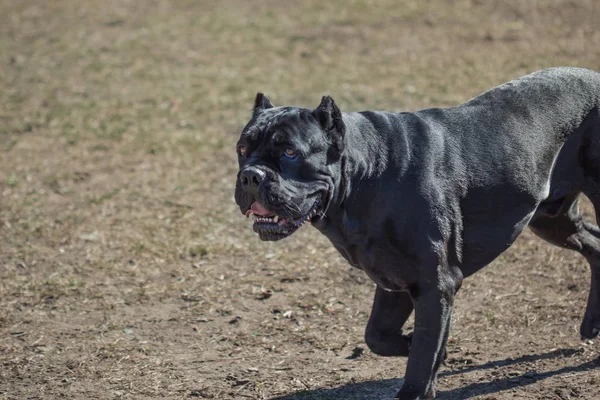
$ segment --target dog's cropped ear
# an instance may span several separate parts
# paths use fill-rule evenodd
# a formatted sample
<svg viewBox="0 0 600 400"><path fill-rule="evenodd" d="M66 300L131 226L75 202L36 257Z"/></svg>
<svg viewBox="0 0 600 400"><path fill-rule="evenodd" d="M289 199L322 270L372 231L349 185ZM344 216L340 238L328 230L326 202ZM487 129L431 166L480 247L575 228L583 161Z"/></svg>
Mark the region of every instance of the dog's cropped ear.
<svg viewBox="0 0 600 400"><path fill-rule="evenodd" d="M344 145L345 125L342 118L342 113L330 96L323 96L320 104L313 112L313 117L319 122L324 132L331 138L332 146L330 149L330 156L338 159L344 149Z"/></svg>
<svg viewBox="0 0 600 400"><path fill-rule="evenodd" d="M258 92L255 98L254 104L253 113L256 113L261 110L272 108L274 107L272 103L270 101L263 93L259 92Z"/></svg>

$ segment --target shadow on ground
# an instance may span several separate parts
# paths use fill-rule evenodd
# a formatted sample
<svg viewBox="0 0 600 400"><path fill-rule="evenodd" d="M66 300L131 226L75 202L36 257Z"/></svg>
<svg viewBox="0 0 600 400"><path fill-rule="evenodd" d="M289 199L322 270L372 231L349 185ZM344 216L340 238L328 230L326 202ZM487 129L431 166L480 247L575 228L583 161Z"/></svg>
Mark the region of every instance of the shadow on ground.
<svg viewBox="0 0 600 400"><path fill-rule="evenodd" d="M549 371L539 373L530 371L518 376L513 376L498 380L474 383L467 386L451 390L438 392L438 399L466 399L501 392L516 387L523 387L554 376L587 371L600 367L600 358L574 366L569 366ZM392 399L402 385L403 379L387 379L346 385L331 389L320 389L303 391L270 399L274 400L351 400ZM440 377L449 377L454 375L503 367L519 364L572 356L581 353L581 349L567 348L540 354L523 356L515 359L510 358L489 362L485 364L470 367L441 373Z"/></svg>
<svg viewBox="0 0 600 400"><path fill-rule="evenodd" d="M292 394L273 398L270 400L362 400L385 399L392 399L402 385L404 379L388 379L382 380L369 381L341 386L337 388L328 389L305 390Z"/></svg>

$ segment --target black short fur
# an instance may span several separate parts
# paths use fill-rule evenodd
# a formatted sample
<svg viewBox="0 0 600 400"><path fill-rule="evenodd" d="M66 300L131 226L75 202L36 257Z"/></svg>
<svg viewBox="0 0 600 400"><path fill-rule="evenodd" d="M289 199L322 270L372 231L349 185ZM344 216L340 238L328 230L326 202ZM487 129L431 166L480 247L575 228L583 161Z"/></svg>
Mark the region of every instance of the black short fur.
<svg viewBox="0 0 600 400"><path fill-rule="evenodd" d="M577 211L577 196L584 192L600 215L600 73L575 67L545 69L499 86L455 108L429 109L412 113L364 112L342 113L328 95L315 110L292 107L275 107L261 93L257 97L253 117L244 129L238 144L240 170L236 187L236 200L245 215L255 203L281 218L311 221L353 266L363 269L377 284L373 310L366 332L367 345L378 355L409 356L404 384L397 396L400 400L434 397L436 376L444 355L454 297L464 278L484 267L506 250L528 224L537 235L556 245L578 251L589 260L592 271L591 289L580 333L584 338L594 338L600 330L600 228L583 220ZM255 228L263 240L278 240L293 233L293 229L268 230L260 224ZM401 327L414 309L416 330L411 338L402 334Z"/></svg>

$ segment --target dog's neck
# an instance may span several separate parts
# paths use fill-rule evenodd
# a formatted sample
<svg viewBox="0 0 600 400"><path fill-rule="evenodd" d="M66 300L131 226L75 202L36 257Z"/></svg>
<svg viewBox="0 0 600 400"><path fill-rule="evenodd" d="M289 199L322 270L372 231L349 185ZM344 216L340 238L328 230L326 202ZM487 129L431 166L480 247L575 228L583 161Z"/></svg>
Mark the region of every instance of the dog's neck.
<svg viewBox="0 0 600 400"><path fill-rule="evenodd" d="M382 114L379 115L379 120L374 120L369 113L343 113L343 119L346 127L345 144L341 159L333 166L339 169L335 175L340 179L334 182L335 191L323 218L313 225L335 243L341 243L346 219L343 210L347 209L345 202L352 202L352 195L359 192L359 187L376 179L384 173L393 173L400 179L407 169L408 155L408 143L402 132L398 132L388 127L377 128L382 122ZM394 138L389 135L392 131Z"/></svg>
<svg viewBox="0 0 600 400"><path fill-rule="evenodd" d="M329 238L333 243L343 243L343 232L347 230L345 226L348 221L344 210L348 210L348 204L352 204L352 196L360 193L360 186L373 184L384 173L393 174L397 180L401 180L403 175L407 172L410 160L409 141L404 131L391 128L392 120L399 117L399 114L385 113L378 113L374 115L368 112L343 113L343 118L346 128L344 150L340 159L333 167L338 169L334 175L340 178L334 182L335 191L323 218L315 221L314 226Z"/></svg>
<svg viewBox="0 0 600 400"><path fill-rule="evenodd" d="M376 124L369 118L368 114L360 113L344 113L343 118L346 126L345 149L340 162L341 182L335 197L339 205L349 197L356 186L363 182L379 176L389 168L390 158L390 143L389 139L382 131L378 130Z"/></svg>

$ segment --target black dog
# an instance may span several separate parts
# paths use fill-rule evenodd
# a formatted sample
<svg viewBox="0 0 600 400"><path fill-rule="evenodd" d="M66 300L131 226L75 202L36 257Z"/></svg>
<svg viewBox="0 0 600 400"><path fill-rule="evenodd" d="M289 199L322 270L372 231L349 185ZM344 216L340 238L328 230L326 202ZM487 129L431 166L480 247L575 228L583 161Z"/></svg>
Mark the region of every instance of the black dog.
<svg viewBox="0 0 600 400"><path fill-rule="evenodd" d="M363 112L341 113L331 97L325 96L316 110L293 107L275 107L260 92L256 97L253 117L242 132L237 148L240 169L234 195L243 215L255 215L254 229L262 240L278 240L288 236L308 220L327 237L351 265L363 269L377 284L372 312L366 331L366 341L371 350L383 356L409 356L404 384L397 395L398 399L434 398L437 372L445 353L454 297L463 279L485 266L510 246L527 224L540 237L558 246L578 251L590 262L592 274L591 288L580 335L593 339L600 330L600 228L581 219L576 202L580 192L588 196L600 216L600 73L578 68L554 68L536 72L493 89L456 108L429 109L411 113ZM402 335L402 326L415 309L414 336Z"/></svg>

